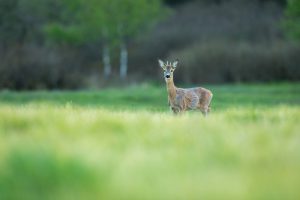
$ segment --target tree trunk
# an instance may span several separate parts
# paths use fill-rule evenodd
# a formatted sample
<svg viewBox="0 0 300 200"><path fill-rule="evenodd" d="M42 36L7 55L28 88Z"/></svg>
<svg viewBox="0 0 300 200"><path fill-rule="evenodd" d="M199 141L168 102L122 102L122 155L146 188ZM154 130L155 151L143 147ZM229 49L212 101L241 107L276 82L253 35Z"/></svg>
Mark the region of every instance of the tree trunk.
<svg viewBox="0 0 300 200"><path fill-rule="evenodd" d="M103 53L102 51L104 70L104 78L106 78L106 79L110 77L112 69L111 71L110 57L110 53L109 48L106 44L103 48Z"/></svg>
<svg viewBox="0 0 300 200"><path fill-rule="evenodd" d="M120 78L122 79L126 79L127 75L128 63L128 54L127 47L125 42L122 42L120 46Z"/></svg>

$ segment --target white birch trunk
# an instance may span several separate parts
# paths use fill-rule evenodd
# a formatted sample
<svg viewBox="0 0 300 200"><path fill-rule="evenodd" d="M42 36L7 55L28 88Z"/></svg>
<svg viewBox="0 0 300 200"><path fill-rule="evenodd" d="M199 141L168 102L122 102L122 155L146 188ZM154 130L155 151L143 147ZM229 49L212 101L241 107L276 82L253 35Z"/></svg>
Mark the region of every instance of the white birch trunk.
<svg viewBox="0 0 300 200"><path fill-rule="evenodd" d="M122 42L120 46L120 78L122 79L126 79L127 75L128 65L128 54L127 47L125 43L126 42Z"/></svg>
<svg viewBox="0 0 300 200"><path fill-rule="evenodd" d="M110 57L110 53L109 48L106 44L103 48L102 56L104 68L104 78L109 78L111 74L111 70Z"/></svg>

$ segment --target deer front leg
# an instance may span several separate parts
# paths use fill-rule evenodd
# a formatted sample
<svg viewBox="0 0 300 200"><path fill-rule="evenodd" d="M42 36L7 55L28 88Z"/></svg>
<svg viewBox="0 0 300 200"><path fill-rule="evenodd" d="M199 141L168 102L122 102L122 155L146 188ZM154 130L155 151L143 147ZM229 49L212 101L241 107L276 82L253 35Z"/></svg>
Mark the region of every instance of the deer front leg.
<svg viewBox="0 0 300 200"><path fill-rule="evenodd" d="M174 107L170 107L174 114L176 115L181 113L181 110L178 108Z"/></svg>
<svg viewBox="0 0 300 200"><path fill-rule="evenodd" d="M203 114L204 116L208 116L207 115L210 111L210 104L212 97L212 93L208 93L204 96L206 97L202 99L201 100L199 104L199 108Z"/></svg>

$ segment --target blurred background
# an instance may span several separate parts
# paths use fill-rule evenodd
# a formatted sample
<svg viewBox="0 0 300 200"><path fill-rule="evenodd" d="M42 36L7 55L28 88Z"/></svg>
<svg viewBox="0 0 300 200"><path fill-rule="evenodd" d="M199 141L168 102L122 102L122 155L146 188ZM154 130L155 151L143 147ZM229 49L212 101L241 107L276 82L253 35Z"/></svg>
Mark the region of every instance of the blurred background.
<svg viewBox="0 0 300 200"><path fill-rule="evenodd" d="M299 43L300 35L300 0L121 0L0 0L0 89L24 90L45 89L76 89L97 88L114 85L134 84L144 82L163 82L162 73L157 63L157 59L172 60L178 58L180 62L175 78L176 83L181 84L260 82L295 81L300 81L300 47Z"/></svg>

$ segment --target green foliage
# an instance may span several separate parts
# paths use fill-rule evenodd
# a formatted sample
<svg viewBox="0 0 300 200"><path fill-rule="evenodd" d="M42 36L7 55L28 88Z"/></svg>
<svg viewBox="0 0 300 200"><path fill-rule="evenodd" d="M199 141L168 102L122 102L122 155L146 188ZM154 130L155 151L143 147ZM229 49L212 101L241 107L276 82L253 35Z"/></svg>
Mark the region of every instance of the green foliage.
<svg viewBox="0 0 300 200"><path fill-rule="evenodd" d="M300 178L299 173L300 161L299 128L300 108L300 84L281 84L279 85L246 85L209 87L214 93L212 112L208 118L203 118L200 113L194 112L180 116L174 116L168 112L165 88L146 86L123 89L111 89L98 92L52 92L18 93L2 92L0 102L0 196L4 199L115 199L142 199L155 197L157 199L299 199ZM155 106L160 106L160 112L152 111Z"/></svg>
<svg viewBox="0 0 300 200"><path fill-rule="evenodd" d="M103 40L109 43L115 43L126 37L132 38L137 33L149 26L155 21L161 17L163 10L160 0L126 0L122 1L116 0L92 0L87 2L83 0L77 0L73 1L65 0L61 2L64 9L62 13L63 18L56 22L61 25L54 25L52 24L46 26L46 31L52 39L60 41L65 40L66 42L79 41L84 43Z"/></svg>
<svg viewBox="0 0 300 200"><path fill-rule="evenodd" d="M142 29L152 22L164 15L165 10L161 9L161 5L160 1L156 0L137 0L139 1L133 0L125 0L120 2L119 3L119 9L115 9L115 13L116 25L118 28L120 32L121 37L129 37L132 35L134 35Z"/></svg>
<svg viewBox="0 0 300 200"><path fill-rule="evenodd" d="M288 0L288 4L285 13L286 17L283 24L289 36L290 36L293 38L300 40L300 0Z"/></svg>
<svg viewBox="0 0 300 200"><path fill-rule="evenodd" d="M54 40L59 43L76 44L82 44L84 41L83 33L81 31L78 27L74 26L63 27L62 25L55 23L51 23L53 24L48 24L44 29L44 30L48 35L48 36Z"/></svg>

